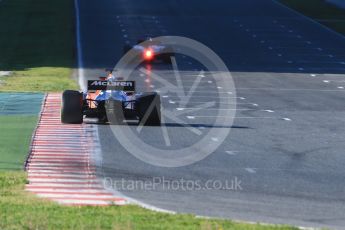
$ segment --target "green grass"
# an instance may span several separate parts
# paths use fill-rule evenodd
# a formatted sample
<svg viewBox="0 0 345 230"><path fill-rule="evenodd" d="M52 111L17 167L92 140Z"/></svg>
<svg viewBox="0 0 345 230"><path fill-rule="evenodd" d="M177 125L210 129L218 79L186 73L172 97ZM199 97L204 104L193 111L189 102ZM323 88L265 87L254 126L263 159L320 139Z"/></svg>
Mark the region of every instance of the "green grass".
<svg viewBox="0 0 345 230"><path fill-rule="evenodd" d="M23 163L27 154L29 150L29 146L33 130L36 125L37 121L37 116L9 116L5 115L0 117L0 171L5 170L23 170Z"/></svg>
<svg viewBox="0 0 345 230"><path fill-rule="evenodd" d="M71 207L61 206L42 199L35 198L34 196L23 191L24 185L26 182L26 174L18 172L0 172L0 229L151 229L218 229L259 230L292 230L297 228L290 227L286 227L255 225L240 223L236 223L224 220L204 219L196 218L191 215L173 215L149 211L139 207L131 205L127 206L91 207Z"/></svg>
<svg viewBox="0 0 345 230"><path fill-rule="evenodd" d="M293 9L311 18L344 35L345 35L345 10L328 3L324 0L279 0L284 4Z"/></svg>
<svg viewBox="0 0 345 230"><path fill-rule="evenodd" d="M1 2L0 11L0 26L1 30L0 43L0 71L14 71L10 77L1 77L0 91L60 91L66 89L76 89L77 85L75 81L71 79L72 69L75 63L74 30L74 21L73 0L7 0Z"/></svg>

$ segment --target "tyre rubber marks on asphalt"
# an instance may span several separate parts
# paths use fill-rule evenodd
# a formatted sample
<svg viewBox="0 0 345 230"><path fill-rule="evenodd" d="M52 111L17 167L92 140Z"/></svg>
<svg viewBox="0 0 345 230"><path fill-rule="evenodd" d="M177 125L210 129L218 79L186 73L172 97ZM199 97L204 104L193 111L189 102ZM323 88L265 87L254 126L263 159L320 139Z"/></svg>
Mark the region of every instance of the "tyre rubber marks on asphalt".
<svg viewBox="0 0 345 230"><path fill-rule="evenodd" d="M96 148L94 139L92 136L92 125L86 124L77 124L65 125L60 123L60 116L61 94L48 94L46 98L38 125L32 142L31 151L26 169L28 173L28 179L29 183L26 186L26 190L34 193L40 197L68 205L91 205L95 206L118 205L123 205L127 203L125 199L120 197L116 197L111 193L104 189L101 182L96 178L96 168L91 159L92 150Z"/></svg>

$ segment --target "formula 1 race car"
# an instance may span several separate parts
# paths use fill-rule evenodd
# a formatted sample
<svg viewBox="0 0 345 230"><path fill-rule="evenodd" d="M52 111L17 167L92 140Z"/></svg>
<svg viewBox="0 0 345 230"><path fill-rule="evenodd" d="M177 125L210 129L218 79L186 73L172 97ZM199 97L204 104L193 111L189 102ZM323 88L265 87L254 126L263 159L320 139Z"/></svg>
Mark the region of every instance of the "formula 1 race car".
<svg viewBox="0 0 345 230"><path fill-rule="evenodd" d="M79 91L69 90L64 91L62 97L61 120L62 123L73 124L78 124L83 123L83 117L98 118L100 122L114 124L121 124L126 120L137 120L139 125L157 126L161 125L160 96L155 92L135 93L135 81L119 81L97 80L89 80L87 92L84 93Z"/></svg>
<svg viewBox="0 0 345 230"><path fill-rule="evenodd" d="M133 46L129 45L125 45L123 49L124 54L125 54L132 49L132 50L137 53L135 54L141 56L143 61L145 62L149 62L150 63L156 61L161 61L168 64L171 64L171 56L175 56L172 48L164 45L157 41L153 41L152 39L148 39L147 41L143 40L138 40L137 44Z"/></svg>

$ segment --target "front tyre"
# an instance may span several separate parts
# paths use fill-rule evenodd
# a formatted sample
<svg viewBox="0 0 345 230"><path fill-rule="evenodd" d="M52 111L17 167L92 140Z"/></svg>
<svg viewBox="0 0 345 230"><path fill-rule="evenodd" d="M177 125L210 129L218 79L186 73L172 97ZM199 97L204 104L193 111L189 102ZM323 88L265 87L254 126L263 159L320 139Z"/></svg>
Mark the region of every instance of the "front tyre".
<svg viewBox="0 0 345 230"><path fill-rule="evenodd" d="M70 124L81 124L83 121L83 98L82 93L72 90L67 90L63 92L62 97L61 119L62 124L63 123Z"/></svg>

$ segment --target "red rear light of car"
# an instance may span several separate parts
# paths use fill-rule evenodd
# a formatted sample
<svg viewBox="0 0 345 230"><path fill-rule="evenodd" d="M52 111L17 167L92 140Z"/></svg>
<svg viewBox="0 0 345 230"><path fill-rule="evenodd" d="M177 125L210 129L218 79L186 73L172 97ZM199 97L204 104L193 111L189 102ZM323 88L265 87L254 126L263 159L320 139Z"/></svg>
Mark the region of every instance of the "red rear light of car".
<svg viewBox="0 0 345 230"><path fill-rule="evenodd" d="M154 56L154 51L150 48L148 48L144 50L143 57L145 60L152 60Z"/></svg>

